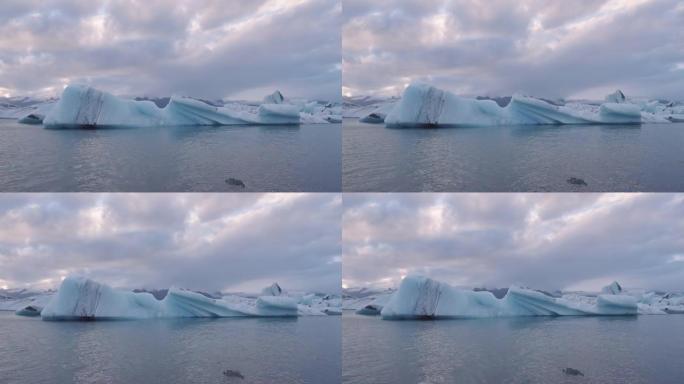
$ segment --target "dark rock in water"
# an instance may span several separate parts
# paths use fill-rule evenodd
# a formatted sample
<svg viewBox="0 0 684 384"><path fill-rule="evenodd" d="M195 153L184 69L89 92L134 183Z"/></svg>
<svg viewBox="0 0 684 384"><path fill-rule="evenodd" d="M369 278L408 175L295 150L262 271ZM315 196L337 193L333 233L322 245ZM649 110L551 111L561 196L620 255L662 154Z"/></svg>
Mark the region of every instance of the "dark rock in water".
<svg viewBox="0 0 684 384"><path fill-rule="evenodd" d="M234 178L227 178L225 182L230 185L237 186L244 188L246 187L246 186L242 180Z"/></svg>
<svg viewBox="0 0 684 384"><path fill-rule="evenodd" d="M23 117L18 120L18 123L25 124L33 124L37 125L43 123L44 115L35 113L34 113Z"/></svg>
<svg viewBox="0 0 684 384"><path fill-rule="evenodd" d="M42 308L30 305L28 306L23 308L16 311L15 314L19 316L35 317L40 316L42 309Z"/></svg>
<svg viewBox="0 0 684 384"><path fill-rule="evenodd" d="M230 378L235 378L244 379L244 377L239 371L229 370L225 370L224 372L223 370L223 375Z"/></svg>
<svg viewBox="0 0 684 384"><path fill-rule="evenodd" d="M383 307L379 305L375 304L369 304L361 308L356 311L356 314L368 316L376 316L380 315Z"/></svg>
<svg viewBox="0 0 684 384"><path fill-rule="evenodd" d="M373 112L359 119L361 120L358 121L365 123L376 124L383 124L386 117L386 114L383 113Z"/></svg>
<svg viewBox="0 0 684 384"><path fill-rule="evenodd" d="M562 370L566 375L575 376L584 376L584 374L580 371L576 369L567 367L569 368L565 368Z"/></svg>
<svg viewBox="0 0 684 384"><path fill-rule="evenodd" d="M575 185L587 186L588 185L584 180L579 178L572 177L568 179L567 178L567 183Z"/></svg>

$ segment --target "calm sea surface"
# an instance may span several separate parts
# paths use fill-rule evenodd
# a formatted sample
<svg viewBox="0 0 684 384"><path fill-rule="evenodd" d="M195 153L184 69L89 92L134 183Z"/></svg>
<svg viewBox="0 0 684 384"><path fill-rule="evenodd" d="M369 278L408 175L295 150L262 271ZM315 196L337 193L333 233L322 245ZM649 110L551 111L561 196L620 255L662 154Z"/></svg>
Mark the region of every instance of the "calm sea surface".
<svg viewBox="0 0 684 384"><path fill-rule="evenodd" d="M428 129L422 128L408 128L394 129L379 125L361 123L356 119L345 119L343 123L343 190L348 191L514 191L684 191L684 123L665 124L577 126L514 126Z"/></svg>
<svg viewBox="0 0 684 384"><path fill-rule="evenodd" d="M366 317L345 312L343 319L343 383L611 383L681 383L684 376L684 315L616 317L509 318L505 319L420 321L384 321L376 317ZM585 376L569 376L562 371L566 368L578 369Z"/></svg>
<svg viewBox="0 0 684 384"><path fill-rule="evenodd" d="M46 129L41 126L23 125L11 120L0 120L0 191L274 191L311 191L332 192L341 190L341 124L286 126L153 127L87 130L81 129ZM231 178L242 181L245 187L230 184L225 181Z"/></svg>
<svg viewBox="0 0 684 384"><path fill-rule="evenodd" d="M36 318L24 318L16 316L11 312L0 312L0 380L3 384L50 383L313 383L335 383L340 381L341 363L340 353L341 335L340 317L302 317L295 319L194 319L82 322L46 322ZM227 370L239 372L245 379L227 377L222 373Z"/></svg>

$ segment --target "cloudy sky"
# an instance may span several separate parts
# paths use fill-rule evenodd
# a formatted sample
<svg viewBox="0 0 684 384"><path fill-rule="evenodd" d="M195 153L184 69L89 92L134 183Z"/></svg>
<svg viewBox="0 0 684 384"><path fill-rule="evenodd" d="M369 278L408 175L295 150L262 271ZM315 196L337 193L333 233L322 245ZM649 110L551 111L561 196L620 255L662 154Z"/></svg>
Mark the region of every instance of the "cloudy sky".
<svg viewBox="0 0 684 384"><path fill-rule="evenodd" d="M173 93L210 98L259 99L279 88L285 95L333 100L340 98L341 64L340 38L341 5L338 0L124 0L117 1L69 0L3 0L0 15L0 96L31 95L52 95L60 93L65 84L73 82L90 84L120 95L168 96Z"/></svg>
<svg viewBox="0 0 684 384"><path fill-rule="evenodd" d="M64 275L82 274L117 287L128 288L167 288L171 285L193 289L256 292L275 281L279 282L284 289L313 291L336 292L340 289L341 260L340 233L341 197L333 194L1 194L0 202L0 287L22 287L45 288L56 287Z"/></svg>
<svg viewBox="0 0 684 384"><path fill-rule="evenodd" d="M571 289L598 290L615 279L628 288L684 290L684 194L584 194L346 194L344 200L343 229L343 285L349 287L365 286L380 287L396 286L403 275L411 273L424 274L459 286L474 287L507 287L514 283L541 289Z"/></svg>
<svg viewBox="0 0 684 384"><path fill-rule="evenodd" d="M518 91L542 97L601 98L618 87L629 95L684 100L684 4L679 0L486 0L344 0L343 17L343 94L348 95L398 95L410 81L425 81L460 94L502 96Z"/></svg>

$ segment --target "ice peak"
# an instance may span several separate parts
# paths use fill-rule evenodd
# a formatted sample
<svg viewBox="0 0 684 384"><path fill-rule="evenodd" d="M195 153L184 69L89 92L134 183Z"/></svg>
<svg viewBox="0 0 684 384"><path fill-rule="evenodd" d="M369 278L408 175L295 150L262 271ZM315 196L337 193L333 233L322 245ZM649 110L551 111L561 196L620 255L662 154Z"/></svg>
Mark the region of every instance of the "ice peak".
<svg viewBox="0 0 684 384"><path fill-rule="evenodd" d="M282 290L278 283L274 282L273 284L269 286L264 288L261 292L262 296L279 296L282 294Z"/></svg>
<svg viewBox="0 0 684 384"><path fill-rule="evenodd" d="M611 294L616 295L622 293L623 290L621 286L617 281L614 281L610 284L602 288L601 292L607 294Z"/></svg>
<svg viewBox="0 0 684 384"><path fill-rule="evenodd" d="M606 96L605 99L606 102L617 103L623 103L626 101L626 97L622 91L618 89L614 92Z"/></svg>
<svg viewBox="0 0 684 384"><path fill-rule="evenodd" d="M284 97L280 91L276 90L271 94L264 97L263 102L267 104L282 104L284 101Z"/></svg>

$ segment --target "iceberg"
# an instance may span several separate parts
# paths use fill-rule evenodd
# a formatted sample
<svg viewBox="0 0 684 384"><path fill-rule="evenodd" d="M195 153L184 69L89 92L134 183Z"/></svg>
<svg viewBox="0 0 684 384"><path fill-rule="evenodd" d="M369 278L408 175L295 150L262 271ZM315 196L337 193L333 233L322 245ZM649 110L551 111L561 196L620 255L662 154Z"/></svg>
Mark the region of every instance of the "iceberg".
<svg viewBox="0 0 684 384"><path fill-rule="evenodd" d="M602 288L601 292L608 294L616 295L622 293L622 288L618 282L614 281L610 284Z"/></svg>
<svg viewBox="0 0 684 384"><path fill-rule="evenodd" d="M264 97L263 102L266 104L282 104L284 101L284 97L280 91L276 90L275 92L271 94Z"/></svg>
<svg viewBox="0 0 684 384"><path fill-rule="evenodd" d="M277 282L274 282L273 284L269 286L262 289L261 295L264 296L278 296L282 294L282 290L280 286L279 286Z"/></svg>
<svg viewBox="0 0 684 384"><path fill-rule="evenodd" d="M577 124L638 124L642 122L642 113L640 108L634 104L603 103L598 110L582 108L574 108L570 105L555 105L543 100L517 94L512 97L508 105L501 107L493 100L468 99L426 84L414 83L406 88L401 99L387 115L383 121L389 126L471 126Z"/></svg>
<svg viewBox="0 0 684 384"><path fill-rule="evenodd" d="M626 97L622 91L618 89L614 92L610 94L605 97L605 101L609 103L622 103L626 102Z"/></svg>
<svg viewBox="0 0 684 384"><path fill-rule="evenodd" d="M124 99L88 86L78 85L70 85L65 88L59 101L51 108L42 121L45 126L51 127L74 126L90 127L109 126L167 126L198 125L202 126L217 125L286 125L299 124L301 119L299 106L284 103L281 94L279 99L273 95L265 99L272 101L255 107L235 103L222 106L215 106L192 98L173 96L163 108L158 107L153 101ZM328 123L324 117L317 123Z"/></svg>
<svg viewBox="0 0 684 384"><path fill-rule="evenodd" d="M498 299L489 291L474 291L455 288L445 283L421 276L407 276L402 281L399 288L391 297L381 311L382 319L428 319L451 318L480 318L526 316L591 316L634 315L638 313L637 299L633 296L606 294L600 295L593 301L577 301L562 297L553 297L541 292L525 288L513 286L502 299Z"/></svg>
<svg viewBox="0 0 684 384"><path fill-rule="evenodd" d="M298 304L296 299L284 296L261 296L255 299L232 296L215 299L196 292L172 287L162 300L158 300L149 292L131 292L118 290L84 277L73 276L64 279L58 291L42 310L40 314L43 320L105 320L167 318L206 318L229 317L292 317L308 315L327 315L318 308Z"/></svg>

